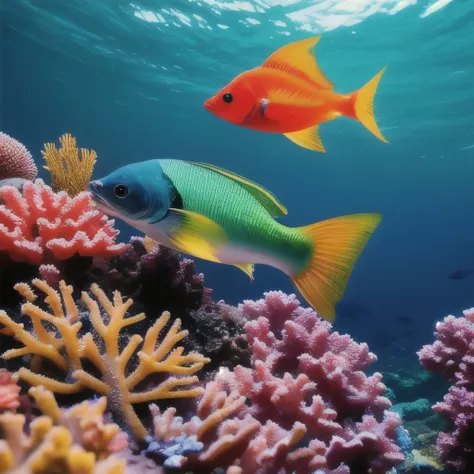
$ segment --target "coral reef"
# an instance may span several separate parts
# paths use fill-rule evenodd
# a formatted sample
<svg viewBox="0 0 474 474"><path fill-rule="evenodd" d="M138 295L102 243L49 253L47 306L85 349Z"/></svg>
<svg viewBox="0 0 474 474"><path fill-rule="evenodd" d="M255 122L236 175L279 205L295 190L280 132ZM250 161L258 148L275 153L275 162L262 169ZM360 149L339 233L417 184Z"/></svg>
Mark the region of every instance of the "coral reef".
<svg viewBox="0 0 474 474"><path fill-rule="evenodd" d="M34 182L25 183L22 194L15 187L7 186L0 188L0 197L4 202L0 207L0 253L6 253L13 262L25 262L34 265L69 259L74 255L112 257L126 250L126 244L116 244L115 239L119 232L113 227L114 222L99 211L94 209L88 193L82 193L72 199L64 192L54 193L50 187L44 184L41 179Z"/></svg>
<svg viewBox="0 0 474 474"><path fill-rule="evenodd" d="M66 410L60 409L52 393L42 387L30 388L30 394L35 400L43 415L35 419L28 427L29 436L25 429L26 419L24 415L8 412L0 415L0 473L59 474L125 474L126 460L114 454L125 449L128 443L126 434L115 424L105 424L103 418L106 405L106 398L101 399L96 402L84 402Z"/></svg>
<svg viewBox="0 0 474 474"><path fill-rule="evenodd" d="M0 180L5 180L15 178L21 178L27 180L33 180L36 178L38 171L34 161L30 153L26 148L26 147L16 140L3 132L0 132Z"/></svg>
<svg viewBox="0 0 474 474"><path fill-rule="evenodd" d="M64 191L71 197L74 197L86 190L96 163L97 154L94 150L90 150L82 148L79 153L76 143L76 139L69 134L65 134L59 138L61 145L58 151L54 143L45 143L45 149L41 152L48 166L43 167L51 173L51 187L55 192Z"/></svg>
<svg viewBox="0 0 474 474"><path fill-rule="evenodd" d="M436 341L431 345L425 345L418 353L422 366L428 370L439 372L445 376L452 384L443 401L434 405L432 409L449 421L451 430L440 433L437 440L438 453L442 462L464 472L474 472L474 308L463 312L464 316L459 318L452 316L446 317L443 322L438 322L436 326Z"/></svg>
<svg viewBox="0 0 474 474"><path fill-rule="evenodd" d="M31 320L32 331L25 330L24 324L17 323L4 312L0 310L0 322L13 333L23 346L3 353L2 358L6 360L33 354L31 368L22 367L17 374L18 378L34 386L42 385L56 393L73 394L88 388L107 397L110 410L123 420L137 439L143 439L147 434L146 429L134 410L132 405L162 399L196 397L204 390L199 387L178 389L199 382L195 374L210 360L197 353L183 355L184 347L173 347L189 333L181 329L181 321L177 318L159 344L158 340L161 332L171 317L165 312L147 331L144 338L136 334L122 341L121 332L123 328L137 323L146 318L144 314L126 317L133 302L130 298L124 302L119 292L115 292L112 302L97 285L92 285L91 290L97 301L84 291L81 297L88 311L86 316L81 316L79 308L72 297L73 288L60 281L60 294L44 282L35 278L32 284L46 295L45 302L50 308L49 312L32 303L38 297L28 284L17 284L16 289L28 300L22 307L22 313ZM138 386L153 374L174 374L150 390L136 390ZM64 373L62 381L43 374L41 363L44 358ZM81 328L89 322L92 326L86 334L80 335ZM88 360L91 370L86 372L84 360ZM136 351L142 343L141 350L134 356Z"/></svg>
<svg viewBox="0 0 474 474"><path fill-rule="evenodd" d="M269 292L258 302L245 301L239 308L250 321L244 325L252 352L252 368L237 367L233 370L221 369L214 380L208 384L197 410L197 415L186 422L171 409L162 413L154 407L155 436L146 453L163 458L165 467L183 467L194 472L210 472L215 468L224 468L228 474L251 473L297 473L352 474L359 473L384 474L404 462L404 455L395 443L401 420L397 414L385 411L391 404L383 395L385 388L378 373L368 377L363 372L376 359L365 344L357 344L348 337L331 331L331 324L320 319L313 310L302 308L294 295L288 296L281 292Z"/></svg>
<svg viewBox="0 0 474 474"><path fill-rule="evenodd" d="M250 366L250 352L246 339L242 337L245 318L240 310L221 303L216 305L211 298L212 290L205 287L203 274L196 274L194 261L183 257L173 250L156 244L150 251L146 250L144 239L139 237L132 237L129 248L115 258L107 259L98 257L93 259L93 264L87 272L88 277L86 281L93 280L100 282L101 288L105 291L117 290L135 300L135 310L146 312L151 322L164 311L168 311L176 317L182 319L190 335L182 342L186 350L193 350L207 355L212 361L203 368L207 372L216 370L221 366L234 367L238 364Z"/></svg>

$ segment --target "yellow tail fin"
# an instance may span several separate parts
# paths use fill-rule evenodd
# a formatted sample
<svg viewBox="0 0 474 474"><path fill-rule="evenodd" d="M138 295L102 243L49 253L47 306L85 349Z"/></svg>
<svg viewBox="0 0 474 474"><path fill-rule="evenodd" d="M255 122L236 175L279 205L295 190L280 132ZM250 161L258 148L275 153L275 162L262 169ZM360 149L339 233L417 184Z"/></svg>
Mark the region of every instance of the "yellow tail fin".
<svg viewBox="0 0 474 474"><path fill-rule="evenodd" d="M373 214L355 214L326 220L315 224L300 228L302 232L313 240L314 244L313 257L307 269L301 274L293 278L293 282L308 303L317 311L319 315L332 322L335 317L335 305L342 297L351 273L356 262L363 249L380 222L382 215L375 213Z"/></svg>
<svg viewBox="0 0 474 474"><path fill-rule="evenodd" d="M354 93L355 97L355 102L354 106L356 119L362 123L367 129L383 142L388 143L380 131L375 120L373 108L373 102L375 93L382 76L386 68L385 66L379 73L360 89Z"/></svg>

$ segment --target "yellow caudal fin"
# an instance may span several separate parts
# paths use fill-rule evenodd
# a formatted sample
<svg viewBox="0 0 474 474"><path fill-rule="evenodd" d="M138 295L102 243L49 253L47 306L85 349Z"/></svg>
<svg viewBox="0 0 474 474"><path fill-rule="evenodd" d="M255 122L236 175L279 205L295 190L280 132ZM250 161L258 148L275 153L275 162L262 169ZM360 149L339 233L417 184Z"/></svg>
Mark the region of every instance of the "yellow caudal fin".
<svg viewBox="0 0 474 474"><path fill-rule="evenodd" d="M294 284L309 304L317 311L319 315L332 322L335 317L335 305L342 297L355 264L370 237L376 229L381 219L381 214L355 214L331 219L298 229L312 239L314 244L313 258L303 273L293 278Z"/></svg>
<svg viewBox="0 0 474 474"><path fill-rule="evenodd" d="M310 128L295 132L288 133L284 134L288 139L292 141L296 144L304 148L322 153L326 152L319 135L318 125Z"/></svg>
<svg viewBox="0 0 474 474"><path fill-rule="evenodd" d="M383 142L388 143L388 142L381 133L375 120L373 106L374 96L382 76L386 68L385 66L379 73L360 89L353 93L354 99L355 118L359 121L372 133Z"/></svg>

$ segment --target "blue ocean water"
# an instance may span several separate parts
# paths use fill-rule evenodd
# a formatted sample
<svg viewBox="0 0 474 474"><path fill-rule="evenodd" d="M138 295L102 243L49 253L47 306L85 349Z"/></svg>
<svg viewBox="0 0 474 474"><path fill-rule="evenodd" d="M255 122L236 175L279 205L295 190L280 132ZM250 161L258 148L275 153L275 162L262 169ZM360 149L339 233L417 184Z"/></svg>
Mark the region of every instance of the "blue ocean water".
<svg viewBox="0 0 474 474"><path fill-rule="evenodd" d="M384 219L357 264L337 314L336 329L350 332L357 340L367 341L385 362L406 358L416 363L414 351L432 339L433 323L446 315L474 305L474 277L450 279L452 272L474 269L473 181L474 167L474 5L472 0L254 0L103 0L0 0L1 26L1 90L0 129L26 144L40 165L42 145L69 131L77 138L79 146L97 150L99 158L94 176L102 176L119 166L136 161L166 157L211 163L242 174L270 189L290 210L283 223L298 226L345 214L363 212L382 212ZM389 65L376 94L375 115L390 144L380 142L355 121L341 119L321 126L320 133L328 154L322 155L299 148L283 137L244 129L219 120L204 109L203 102L243 70L259 65L280 45L317 34L324 34L316 50L317 61L339 92L349 92L362 86L385 65ZM233 304L272 289L294 291L288 278L270 267L257 267L254 282L235 268L199 261L196 268L205 273L207 286L214 288L214 297ZM120 223L124 237L138 233Z"/></svg>

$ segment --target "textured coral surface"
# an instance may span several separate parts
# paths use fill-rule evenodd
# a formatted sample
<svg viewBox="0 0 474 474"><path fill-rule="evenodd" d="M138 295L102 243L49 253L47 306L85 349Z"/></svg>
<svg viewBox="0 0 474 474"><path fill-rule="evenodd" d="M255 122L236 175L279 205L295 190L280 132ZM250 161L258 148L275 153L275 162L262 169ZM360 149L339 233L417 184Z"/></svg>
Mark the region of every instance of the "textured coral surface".
<svg viewBox="0 0 474 474"><path fill-rule="evenodd" d="M51 173L51 186L54 191L65 191L69 196L74 197L80 193L87 190L87 186L90 180L96 161L97 155L94 150L88 150L83 148L79 151L76 145L76 139L69 134L66 134L60 137L61 146L58 151L54 143L49 143L45 144L45 149L41 152L47 164L44 168Z"/></svg>
<svg viewBox="0 0 474 474"><path fill-rule="evenodd" d="M37 175L37 168L31 155L24 145L8 135L0 131L0 180L15 178L22 178L28 180L34 180Z"/></svg>
<svg viewBox="0 0 474 474"><path fill-rule="evenodd" d="M220 369L214 381L208 383L197 410L198 415L185 422L172 408L162 412L154 407L154 440L149 444L148 453L162 459L165 466L172 468L184 467L196 473L208 473L217 467L226 469L227 474L310 474L384 474L403 463L405 457L395 442L401 421L397 414L385 411L391 404L384 396L385 388L378 373L368 377L363 371L376 359L365 344L358 344L349 338L332 331L330 324L322 320L310 309L303 309L294 295L288 296L281 292L269 292L258 302L247 301L239 307L241 312L251 320L244 325L252 352L252 368Z"/></svg>
<svg viewBox="0 0 474 474"><path fill-rule="evenodd" d="M452 384L442 402L438 403L433 406L434 411L441 414L450 424L452 430L439 433L437 441L438 453L442 462L454 467L460 471L469 473L474 472L474 309L470 309L463 312L463 317L457 318L448 315L442 322L437 322L435 335L436 339L433 344L424 346L418 353L422 366L429 370L443 374Z"/></svg>
<svg viewBox="0 0 474 474"><path fill-rule="evenodd" d="M0 200L4 201L0 206L0 252L7 253L11 260L18 262L27 262L35 265L68 259L74 255L112 257L126 250L126 244L118 244L114 241L119 232L114 228L114 221L109 219L99 211L94 209L88 193L82 193L72 199L64 192L54 193L50 187L44 184L42 180L38 180L34 183L30 182L25 183L22 194L16 187L6 186L0 188Z"/></svg>
<svg viewBox="0 0 474 474"><path fill-rule="evenodd" d="M24 415L8 412L0 415L0 473L31 474L125 474L126 460L114 454L127 448L127 437L116 424L105 424L103 419L106 403L105 398L95 402L85 402L66 410L60 409L52 393L40 387L30 389L30 394L43 414L30 423L26 434L26 419Z"/></svg>
<svg viewBox="0 0 474 474"><path fill-rule="evenodd" d="M122 341L121 332L123 328L138 323L146 317L143 313L128 317L128 311L133 302L130 298L124 302L119 292L115 292L112 302L96 284L90 288L96 300L83 291L82 300L88 310L87 318L80 320L80 311L72 296L73 288L60 281L60 292L56 291L41 280L34 280L33 285L45 294L45 302L50 308L49 313L33 303L37 297L32 288L25 284L17 284L17 290L28 300L22 307L22 311L32 322L32 331L24 331L24 325L16 322L4 312L0 310L0 322L13 333L23 346L3 353L2 357L7 360L29 354L33 355L31 370L23 366L17 373L18 378L32 385L42 385L56 393L73 394L88 388L108 398L110 409L124 421L136 438L143 439L147 434L142 422L133 409L132 405L161 399L195 397L202 393L202 387L187 387L199 381L195 374L210 360L197 353L183 354L184 347L174 347L189 333L181 329L181 321L177 318L159 343L161 332L170 319L170 313L164 313L147 331L143 338L136 333ZM150 389L137 389L150 375L171 375ZM65 374L60 380L53 376L44 375L42 360L48 361ZM91 330L84 334L80 333L83 323L92 322ZM84 360L89 360L94 372L87 371L84 366Z"/></svg>

